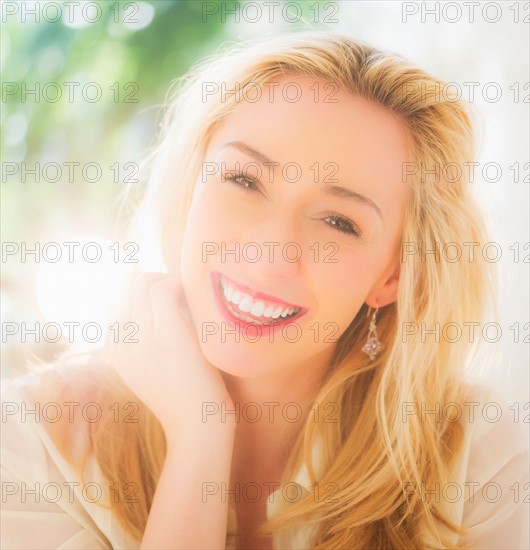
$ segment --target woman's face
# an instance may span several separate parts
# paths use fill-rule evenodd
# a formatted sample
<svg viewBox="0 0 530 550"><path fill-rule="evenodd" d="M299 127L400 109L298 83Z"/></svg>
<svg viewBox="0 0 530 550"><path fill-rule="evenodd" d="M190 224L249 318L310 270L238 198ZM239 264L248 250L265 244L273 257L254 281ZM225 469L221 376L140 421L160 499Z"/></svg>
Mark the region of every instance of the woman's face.
<svg viewBox="0 0 530 550"><path fill-rule="evenodd" d="M205 356L214 366L234 376L261 376L288 369L305 368L330 360L338 338L353 320L363 303L381 307L396 300L400 242L404 210L409 194L402 177L402 164L410 160L407 136L403 122L379 106L309 77L287 77L262 89L261 99L253 103L243 100L212 136L196 187L184 237L181 261L181 274L192 318ZM297 83L300 97L295 101L296 87L288 84Z"/></svg>

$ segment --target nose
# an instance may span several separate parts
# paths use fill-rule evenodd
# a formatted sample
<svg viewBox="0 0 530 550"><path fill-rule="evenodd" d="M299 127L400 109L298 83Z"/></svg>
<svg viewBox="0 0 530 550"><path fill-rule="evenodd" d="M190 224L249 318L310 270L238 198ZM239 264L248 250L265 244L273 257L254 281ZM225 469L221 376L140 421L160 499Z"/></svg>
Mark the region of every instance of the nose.
<svg viewBox="0 0 530 550"><path fill-rule="evenodd" d="M290 214L277 212L277 213L257 223L248 234L248 241L242 241L242 261L246 262L248 268L252 267L262 279L279 278L294 278L299 272L304 258L304 246L298 237L299 233L296 227L296 222L294 214Z"/></svg>

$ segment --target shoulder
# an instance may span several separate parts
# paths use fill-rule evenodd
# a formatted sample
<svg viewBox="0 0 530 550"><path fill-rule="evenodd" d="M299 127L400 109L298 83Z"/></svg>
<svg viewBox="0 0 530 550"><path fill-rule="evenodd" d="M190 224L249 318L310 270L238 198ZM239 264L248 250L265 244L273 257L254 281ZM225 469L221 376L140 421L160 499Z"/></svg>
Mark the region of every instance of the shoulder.
<svg viewBox="0 0 530 550"><path fill-rule="evenodd" d="M71 358L43 367L3 384L1 399L2 415L1 432L2 504L2 546L12 548L88 548L135 547L113 523L108 506L109 488L93 457L89 456L82 474L64 455L51 434L61 420L72 428L68 432L68 443L80 456L89 438L88 424L83 418L82 401L74 396L91 395L91 388L79 387L82 376L83 361ZM79 389L73 393L67 390L77 384Z"/></svg>
<svg viewBox="0 0 530 550"><path fill-rule="evenodd" d="M3 383L1 395L2 409L2 430L3 434L2 449L8 455L9 451L16 452L21 444L25 445L26 450L31 443L35 447L56 451L51 434L57 426L66 426L74 428L76 433L76 441L70 441L80 452L88 437L87 422L81 422L86 416L86 404L94 393L86 374L92 367L97 368L89 356L65 356L55 363L40 366L23 375ZM38 453L32 458L32 462L42 454Z"/></svg>
<svg viewBox="0 0 530 550"><path fill-rule="evenodd" d="M494 474L507 464L521 464L521 469L529 452L529 441L528 428L529 416L528 403L523 403L509 398L506 389L486 384L466 384L465 391L465 397L462 401L461 410L466 433L465 442L465 450L469 454L468 471L476 474L477 478L485 478Z"/></svg>
<svg viewBox="0 0 530 550"><path fill-rule="evenodd" d="M465 396L460 404L463 424L465 428L462 461L455 479L463 505L461 509L463 527L470 532L466 540L476 548L528 548L528 528L529 506L528 502L529 480L529 458L528 403L521 403L510 399L505 389L486 384L468 383L465 387Z"/></svg>

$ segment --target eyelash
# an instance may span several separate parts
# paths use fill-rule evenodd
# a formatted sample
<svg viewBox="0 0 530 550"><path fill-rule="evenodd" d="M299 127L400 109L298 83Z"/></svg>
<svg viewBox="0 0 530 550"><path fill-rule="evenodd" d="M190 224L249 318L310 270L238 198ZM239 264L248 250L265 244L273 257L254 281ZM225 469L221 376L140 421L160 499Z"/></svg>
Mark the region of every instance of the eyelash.
<svg viewBox="0 0 530 550"><path fill-rule="evenodd" d="M356 224L347 218L334 214L336 215L328 215L324 220L332 219L337 220L342 223L347 225L347 229L341 228L335 224L329 223L329 225L337 231L349 235L356 237L361 237L362 233Z"/></svg>
<svg viewBox="0 0 530 550"><path fill-rule="evenodd" d="M245 175L241 173L226 173L222 175L223 181L229 181L233 183L237 186L241 187L246 190L254 190L258 191L259 190L257 186L257 180L252 177ZM238 180L243 180L246 182L250 183L253 187L248 186L240 183Z"/></svg>
<svg viewBox="0 0 530 550"><path fill-rule="evenodd" d="M257 180L252 177L239 173L226 173L222 175L223 181L229 181L246 191L259 191L257 184ZM335 223L329 223L327 224L336 231L356 237L361 237L362 233L358 226L350 220L348 218L334 214L335 215L329 215L323 220L330 220L328 219L336 220L340 223L345 224L347 228L341 228ZM240 180L250 184L250 185L242 184Z"/></svg>

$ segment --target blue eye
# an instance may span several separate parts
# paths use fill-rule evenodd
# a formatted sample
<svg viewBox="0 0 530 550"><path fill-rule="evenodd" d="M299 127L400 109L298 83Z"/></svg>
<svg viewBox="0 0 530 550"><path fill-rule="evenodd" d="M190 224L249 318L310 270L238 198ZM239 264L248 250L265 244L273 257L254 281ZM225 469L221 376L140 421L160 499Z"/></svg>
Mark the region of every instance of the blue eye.
<svg viewBox="0 0 530 550"><path fill-rule="evenodd" d="M340 232L360 237L362 233L358 227L352 222L348 219L344 217L335 215L329 215L324 219L331 227Z"/></svg>
<svg viewBox="0 0 530 550"><path fill-rule="evenodd" d="M223 181L229 181L233 183L237 186L244 188L246 190L258 190L257 185L257 181L253 178L240 173L225 173L222 177Z"/></svg>

